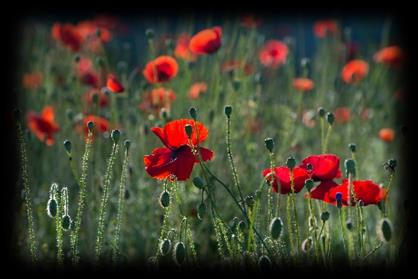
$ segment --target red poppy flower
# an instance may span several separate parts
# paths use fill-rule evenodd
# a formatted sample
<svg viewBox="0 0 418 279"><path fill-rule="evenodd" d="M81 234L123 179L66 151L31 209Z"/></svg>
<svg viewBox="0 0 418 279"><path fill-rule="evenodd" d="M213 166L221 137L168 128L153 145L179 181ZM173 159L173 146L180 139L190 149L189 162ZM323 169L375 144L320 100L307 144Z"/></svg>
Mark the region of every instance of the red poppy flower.
<svg viewBox="0 0 418 279"><path fill-rule="evenodd" d="M33 73L25 73L22 79L23 86L27 89L34 90L38 88L42 83L43 79L43 75L41 73L37 72L33 72Z"/></svg>
<svg viewBox="0 0 418 279"><path fill-rule="evenodd" d="M272 187L275 192L278 192L278 181L280 184L280 194L286 194L291 193L291 188L290 171L288 167L281 166L283 167L274 167L274 178ZM308 172L304 168L298 167L293 168L294 186L294 192L297 193L301 191L305 184L305 180L309 178ZM263 170L263 175L267 180L267 181L271 183L272 177L270 168Z"/></svg>
<svg viewBox="0 0 418 279"><path fill-rule="evenodd" d="M170 80L176 76L178 71L178 65L175 59L169 56L160 56L154 60L147 63L143 71L144 76L148 82L153 83L165 82Z"/></svg>
<svg viewBox="0 0 418 279"><path fill-rule="evenodd" d="M88 58L83 57L80 60L77 64L76 71L82 83L93 87L98 88L99 86L100 79L98 74L93 67L93 62Z"/></svg>
<svg viewBox="0 0 418 279"><path fill-rule="evenodd" d="M199 150L202 160L207 161L212 159L214 154L211 150L198 146L208 138L208 129L201 123L196 121L196 126L194 120L188 119L182 119L168 122L163 128L157 127L152 128L152 130L161 140L165 147L155 148L150 155L145 155L144 158L145 169L149 175L158 180L169 179L173 179L173 175L177 180L182 181L186 180L190 177L194 164L200 162L193 152L193 148ZM190 141L185 131L185 124L191 124L193 129ZM196 132L195 127L197 127L198 132Z"/></svg>
<svg viewBox="0 0 418 279"><path fill-rule="evenodd" d="M303 92L312 90L314 87L314 83L311 79L305 78L295 78L293 82L293 87L298 91Z"/></svg>
<svg viewBox="0 0 418 279"><path fill-rule="evenodd" d="M379 135L380 139L386 142L392 142L394 140L395 136L395 131L393 129L389 128L383 128L379 131Z"/></svg>
<svg viewBox="0 0 418 279"><path fill-rule="evenodd" d="M195 82L191 87L188 93L189 98L192 99L198 99L203 92L204 94L207 90L207 84L204 82Z"/></svg>
<svg viewBox="0 0 418 279"><path fill-rule="evenodd" d="M107 95L100 90L93 88L92 88L85 93L84 97L86 105L90 106L91 105L95 102L93 102L95 96L96 96L98 103L97 103L101 108L106 107L109 105L109 101Z"/></svg>
<svg viewBox="0 0 418 279"><path fill-rule="evenodd" d="M353 196L350 202L351 205L354 205L361 200L365 204L363 205L377 204L386 198L387 192L384 188L382 188L370 180L354 180L352 183ZM327 196L324 201L335 205L337 204L336 199L336 194L341 192L342 196L342 205L347 206L349 198L348 193L349 186L348 184L348 180L344 179L341 185L331 188L328 192Z"/></svg>
<svg viewBox="0 0 418 279"><path fill-rule="evenodd" d="M110 74L109 76L108 74L107 84L106 84L108 89L113 93L121 93L124 91L124 87L123 86L116 77L115 75Z"/></svg>
<svg viewBox="0 0 418 279"><path fill-rule="evenodd" d="M322 154L318 155L312 155L305 158L300 166L301 167L307 169L309 164L312 168L312 170L310 173L312 179L316 181L320 181L331 180L337 178L341 176L341 172L339 169L339 157L333 154Z"/></svg>
<svg viewBox="0 0 418 279"><path fill-rule="evenodd" d="M288 49L287 45L280 41L276 40L269 40L264 46L261 50L259 54L259 57L260 63L266 67L276 68L285 63L288 53Z"/></svg>
<svg viewBox="0 0 418 279"><path fill-rule="evenodd" d="M326 202L330 202L328 196L329 191L333 188L337 186L338 186L338 184L332 180L325 180L327 181L322 181L319 185L312 189L310 193L306 193L305 197L315 199L322 200Z"/></svg>
<svg viewBox="0 0 418 279"><path fill-rule="evenodd" d="M217 26L212 28L203 30L194 35L191 39L189 45L189 49L194 53L200 55L204 55L211 54L215 52L220 48L222 43L221 40L222 35L222 31L221 27Z"/></svg>
<svg viewBox="0 0 418 279"><path fill-rule="evenodd" d="M65 24L55 23L52 28L51 32L54 39L60 42L65 46L69 48L74 52L75 52L79 51L83 42L83 38L82 37L75 26L71 24Z"/></svg>
<svg viewBox="0 0 418 279"><path fill-rule="evenodd" d="M331 34L335 34L338 30L337 22L333 20L323 20L321 21L317 21L314 25L313 30L316 37L320 38L324 38L328 35Z"/></svg>
<svg viewBox="0 0 418 279"><path fill-rule="evenodd" d="M221 72L224 73L228 73L238 69L241 69L244 73L246 75L251 75L253 72L254 71L252 66L242 61L232 60L224 62L221 66Z"/></svg>
<svg viewBox="0 0 418 279"><path fill-rule="evenodd" d="M49 146L53 145L55 141L53 137L55 133L59 131L59 126L55 121L55 117L54 108L51 106L46 106L43 110L39 116L36 112L30 111L27 116L27 124L29 128L35 135L38 139L44 142Z"/></svg>
<svg viewBox="0 0 418 279"><path fill-rule="evenodd" d="M336 109L335 114L335 119L337 123L341 124L345 124L349 122L351 117L351 111L349 108L345 107L340 107Z"/></svg>
<svg viewBox="0 0 418 279"><path fill-rule="evenodd" d="M356 59L357 60L352 60L345 65L342 70L342 78L344 82L349 84L353 84L357 83L367 76L369 69L368 63L364 60Z"/></svg>
<svg viewBox="0 0 418 279"><path fill-rule="evenodd" d="M176 95L173 90L160 87L161 88L156 88L154 89L150 92L145 93L142 101L139 107L142 111L149 112L154 112L155 114L159 114L159 113L163 108L169 111L170 111L171 106L172 102L176 99Z"/></svg>
<svg viewBox="0 0 418 279"><path fill-rule="evenodd" d="M397 46L391 46L382 49L375 54L373 58L374 58L374 61L378 63L382 63L394 66L394 67L398 67L402 64L404 57L404 56L403 52L401 48Z"/></svg>
<svg viewBox="0 0 418 279"><path fill-rule="evenodd" d="M196 60L197 56L189 49L190 37L188 34L184 33L185 34L182 34L178 37L176 46L174 52L176 57L183 59L183 60L191 62Z"/></svg>

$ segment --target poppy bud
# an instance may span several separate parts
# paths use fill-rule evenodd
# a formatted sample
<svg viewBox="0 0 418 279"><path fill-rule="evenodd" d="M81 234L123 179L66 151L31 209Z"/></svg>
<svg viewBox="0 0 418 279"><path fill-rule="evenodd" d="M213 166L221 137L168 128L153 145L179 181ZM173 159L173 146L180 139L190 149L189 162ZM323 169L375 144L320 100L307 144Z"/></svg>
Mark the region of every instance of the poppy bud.
<svg viewBox="0 0 418 279"><path fill-rule="evenodd" d="M124 143L124 145L127 151L129 151L130 145L131 145L131 141L129 140L125 140Z"/></svg>
<svg viewBox="0 0 418 279"><path fill-rule="evenodd" d="M318 114L321 118L325 117L326 112L324 108L320 107L319 109L318 107Z"/></svg>
<svg viewBox="0 0 418 279"><path fill-rule="evenodd" d="M245 199L245 202L247 206L251 208L254 204L255 200L254 202L254 197L252 195L248 195Z"/></svg>
<svg viewBox="0 0 418 279"><path fill-rule="evenodd" d="M388 163L391 168L395 168L397 165L397 161L394 159L390 159L388 162Z"/></svg>
<svg viewBox="0 0 418 279"><path fill-rule="evenodd" d="M160 197L159 202L160 200L160 205L164 208L168 207L170 203L170 195L168 191L164 190L160 195Z"/></svg>
<svg viewBox="0 0 418 279"><path fill-rule="evenodd" d="M202 220L204 215L205 215L206 211L206 205L202 202L201 202L198 207L197 210L197 214L199 215L197 215L199 220Z"/></svg>
<svg viewBox="0 0 418 279"><path fill-rule="evenodd" d="M273 218L270 224L269 228L271 237L274 239L278 239L280 236L282 231L283 225L282 221L280 217L277 217Z"/></svg>
<svg viewBox="0 0 418 279"><path fill-rule="evenodd" d="M149 39L153 39L154 37L154 30L150 28L148 29L146 29L145 34L148 40Z"/></svg>
<svg viewBox="0 0 418 279"><path fill-rule="evenodd" d="M228 105L226 106L225 106L224 110L225 114L228 118L229 119L232 113L232 106Z"/></svg>
<svg viewBox="0 0 418 279"><path fill-rule="evenodd" d="M120 131L116 129L117 130L112 130L111 135L111 137L115 144L117 144L120 138Z"/></svg>
<svg viewBox="0 0 418 279"><path fill-rule="evenodd" d="M56 217L58 209L58 205L56 199L52 198L51 197L48 201L47 206L47 213L49 217L54 218Z"/></svg>
<svg viewBox="0 0 418 279"><path fill-rule="evenodd" d="M62 219L62 226L64 230L70 230L72 227L72 221L71 217L67 214L68 215L64 215Z"/></svg>
<svg viewBox="0 0 418 279"><path fill-rule="evenodd" d="M174 248L174 252L173 257L176 263L180 265L181 264L184 262L186 255L186 251L185 246L183 242L179 242L175 244Z"/></svg>
<svg viewBox="0 0 418 279"><path fill-rule="evenodd" d="M195 186L199 189L203 189L205 185L203 181L200 177L195 177L194 179L193 177L193 182L194 186Z"/></svg>
<svg viewBox="0 0 418 279"><path fill-rule="evenodd" d="M309 193L311 190L314 186L314 181L312 179L309 179L305 180L305 186L307 189Z"/></svg>
<svg viewBox="0 0 418 279"><path fill-rule="evenodd" d="M160 115L162 119L167 120L168 118L168 111L164 108L162 108L160 112Z"/></svg>
<svg viewBox="0 0 418 279"><path fill-rule="evenodd" d="M312 249L313 245L313 241L311 237L309 237L303 241L301 245L301 248L302 252L306 253L310 251Z"/></svg>
<svg viewBox="0 0 418 279"><path fill-rule="evenodd" d="M341 192L337 192L335 198L337 202L337 207L340 208L342 207L342 194Z"/></svg>
<svg viewBox="0 0 418 279"><path fill-rule="evenodd" d="M355 143L351 143L348 145L348 149L353 153L357 152L356 151L356 144Z"/></svg>
<svg viewBox="0 0 418 279"><path fill-rule="evenodd" d="M331 125L333 124L335 119L335 115L331 112L328 112L326 115L326 119L329 124Z"/></svg>
<svg viewBox="0 0 418 279"><path fill-rule="evenodd" d="M189 115L190 115L192 119L196 120L197 118L197 112L195 108L193 107L192 106L189 110Z"/></svg>
<svg viewBox="0 0 418 279"><path fill-rule="evenodd" d="M344 163L344 165L347 177L350 173L353 176L355 176L356 172L355 174L355 161L351 159L346 159Z"/></svg>
<svg viewBox="0 0 418 279"><path fill-rule="evenodd" d="M89 121L87 124L87 126L90 132L93 132L94 126L94 122L93 121Z"/></svg>
<svg viewBox="0 0 418 279"><path fill-rule="evenodd" d="M271 263L272 265L271 261L268 256L264 255L259 258L258 264L261 270L267 270L271 268Z"/></svg>
<svg viewBox="0 0 418 279"><path fill-rule="evenodd" d="M274 144L274 140L271 138L266 138L265 141L265 145L266 147L269 151L271 153L273 152Z"/></svg>
<svg viewBox="0 0 418 279"><path fill-rule="evenodd" d="M351 231L353 228L353 224L351 220L352 219L349 219L346 221L346 225L347 229Z"/></svg>
<svg viewBox="0 0 418 279"><path fill-rule="evenodd" d="M192 125L188 124L186 124L185 127L185 131L189 139L191 139L193 129Z"/></svg>
<svg viewBox="0 0 418 279"><path fill-rule="evenodd" d="M294 157L292 156L291 156L287 158L286 164L289 169L293 169L296 165L296 161Z"/></svg>
<svg viewBox="0 0 418 279"><path fill-rule="evenodd" d="M392 230L392 225L389 219L385 218L379 222L378 227L377 233L381 241L388 242L390 241L392 234L393 228Z"/></svg>
<svg viewBox="0 0 418 279"><path fill-rule="evenodd" d="M325 211L321 213L321 219L324 223L325 222L329 219L330 215L331 214L327 211Z"/></svg>
<svg viewBox="0 0 418 279"><path fill-rule="evenodd" d="M247 227L245 222L241 220L240 222L239 220L238 227L243 233L245 231L246 227Z"/></svg>
<svg viewBox="0 0 418 279"><path fill-rule="evenodd" d="M169 239L165 239L161 241L159 246L161 254L164 256L168 254L170 252L171 246L171 241Z"/></svg>
<svg viewBox="0 0 418 279"><path fill-rule="evenodd" d="M69 140L65 140L63 144L64 144L65 150L66 148L67 153L71 153L71 148L72 146L70 141Z"/></svg>

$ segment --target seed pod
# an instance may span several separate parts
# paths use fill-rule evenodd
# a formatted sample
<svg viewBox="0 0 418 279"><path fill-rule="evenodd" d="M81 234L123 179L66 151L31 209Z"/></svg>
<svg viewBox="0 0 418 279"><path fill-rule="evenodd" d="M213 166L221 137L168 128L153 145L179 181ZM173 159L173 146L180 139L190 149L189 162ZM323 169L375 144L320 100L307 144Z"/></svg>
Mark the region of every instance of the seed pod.
<svg viewBox="0 0 418 279"><path fill-rule="evenodd" d="M118 143L118 142L120 138L120 131L116 129L114 130L112 130L111 135L111 137L114 142L114 143Z"/></svg>
<svg viewBox="0 0 418 279"><path fill-rule="evenodd" d="M310 251L312 249L313 245L313 241L311 237L310 237L306 239L302 242L301 247L302 252L306 253Z"/></svg>
<svg viewBox="0 0 418 279"><path fill-rule="evenodd" d="M266 138L265 141L265 145L267 149L268 149L270 153L272 153L274 148L274 140L271 138Z"/></svg>
<svg viewBox="0 0 418 279"><path fill-rule="evenodd" d="M355 143L351 143L348 145L348 149L353 153L357 152L356 151L356 144Z"/></svg>
<svg viewBox="0 0 418 279"><path fill-rule="evenodd" d="M355 161L351 159L346 159L344 163L344 165L347 177L350 173L353 176L355 176L356 172L355 171Z"/></svg>
<svg viewBox="0 0 418 279"><path fill-rule="evenodd" d="M69 140L65 140L63 143L65 148L68 153L71 153L71 146L72 148L71 143Z"/></svg>
<svg viewBox="0 0 418 279"><path fill-rule="evenodd" d="M64 215L62 218L62 226L64 230L70 230L72 227L72 220L70 216L68 215Z"/></svg>
<svg viewBox="0 0 418 279"><path fill-rule="evenodd" d="M167 255L170 251L171 247L171 241L169 239L165 239L161 241L160 244L159 249L160 247L160 251L163 256Z"/></svg>
<svg viewBox="0 0 418 279"><path fill-rule="evenodd" d="M197 112L195 108L193 107L192 106L189 110L189 115L190 115L192 119L196 120L197 118Z"/></svg>
<svg viewBox="0 0 418 279"><path fill-rule="evenodd" d="M353 228L353 224L351 220L349 218L346 222L346 226L349 231L351 231Z"/></svg>
<svg viewBox="0 0 418 279"><path fill-rule="evenodd" d="M166 190L164 190L160 195L160 200L159 198L160 204L163 208L164 208L168 207L170 203L170 195L168 191Z"/></svg>
<svg viewBox="0 0 418 279"><path fill-rule="evenodd" d="M305 180L305 186L307 189L309 193L311 190L314 186L314 181L312 179L309 179Z"/></svg>
<svg viewBox="0 0 418 279"><path fill-rule="evenodd" d="M324 108L320 107L319 109L318 107L318 114L321 118L325 117L326 112Z"/></svg>
<svg viewBox="0 0 418 279"><path fill-rule="evenodd" d="M52 198L51 197L48 201L47 206L47 213L49 217L54 218L57 216L58 206L56 199Z"/></svg>
<svg viewBox="0 0 418 279"><path fill-rule="evenodd" d="M225 115L228 117L226 118L230 118L230 117L232 113L232 106L228 105L227 106L226 105L224 109Z"/></svg>
<svg viewBox="0 0 418 279"><path fill-rule="evenodd" d="M329 219L330 215L331 214L327 211L325 211L321 213L321 219L324 223L325 222Z"/></svg>
<svg viewBox="0 0 418 279"><path fill-rule="evenodd" d="M201 203L200 203L197 209L198 216L199 220L202 220L204 215L206 214L206 206L203 202Z"/></svg>
<svg viewBox="0 0 418 279"><path fill-rule="evenodd" d="M292 156L291 156L287 158L286 164L289 169L293 169L296 165L296 161L294 157Z"/></svg>
<svg viewBox="0 0 418 279"><path fill-rule="evenodd" d="M266 270L270 269L272 264L271 261L268 256L264 255L259 258L258 264L261 270Z"/></svg>
<svg viewBox="0 0 418 279"><path fill-rule="evenodd" d="M173 257L175 262L180 265L184 262L186 255L186 250L185 246L183 242L179 242L175 244L174 249Z"/></svg>
<svg viewBox="0 0 418 279"><path fill-rule="evenodd" d="M392 225L389 219L385 218L381 220L378 225L377 233L381 241L388 242L389 242L392 236L392 230L393 232Z"/></svg>
<svg viewBox="0 0 418 279"><path fill-rule="evenodd" d="M273 218L270 224L269 228L271 237L274 239L278 239L280 236L282 232L283 225L282 221L280 217L277 217Z"/></svg>
<svg viewBox="0 0 418 279"><path fill-rule="evenodd" d="M188 124L186 124L185 127L185 131L189 139L191 139L191 137L193 129L192 125Z"/></svg>
<svg viewBox="0 0 418 279"><path fill-rule="evenodd" d="M326 115L327 122L331 125L333 124L335 119L335 115L331 112L328 112Z"/></svg>
<svg viewBox="0 0 418 279"><path fill-rule="evenodd" d="M204 188L204 184L203 180L199 177L195 177L194 179L193 177L193 183L198 189L202 189Z"/></svg>

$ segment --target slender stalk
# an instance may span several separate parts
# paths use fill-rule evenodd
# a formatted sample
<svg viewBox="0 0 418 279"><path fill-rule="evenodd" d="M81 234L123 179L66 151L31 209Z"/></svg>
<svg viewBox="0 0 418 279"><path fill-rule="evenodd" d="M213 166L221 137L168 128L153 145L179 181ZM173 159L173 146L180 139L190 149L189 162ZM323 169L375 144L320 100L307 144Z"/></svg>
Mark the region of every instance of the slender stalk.
<svg viewBox="0 0 418 279"><path fill-rule="evenodd" d="M81 177L77 182L79 185L80 189L78 207L75 222L75 226L71 236L72 264L77 265L79 261L79 251L78 244L79 236L83 214L85 203L87 196L86 186L87 182L88 165L88 161L90 156L93 136L92 132L89 130L86 141L85 146L85 150L82 158L81 167ZM76 175L74 172L73 170L73 174Z"/></svg>
<svg viewBox="0 0 418 279"><path fill-rule="evenodd" d="M301 246L300 240L299 229L298 219L297 212L295 196L295 190L294 181L293 170L294 169L290 170L291 191L291 199L293 207L293 212L294 218L292 222L296 235L296 245L297 243L296 255L299 255L299 250Z"/></svg>
<svg viewBox="0 0 418 279"><path fill-rule="evenodd" d="M328 151L328 146L329 140L332 130L332 125L328 125L327 133L325 138L324 143L323 153L327 153Z"/></svg>

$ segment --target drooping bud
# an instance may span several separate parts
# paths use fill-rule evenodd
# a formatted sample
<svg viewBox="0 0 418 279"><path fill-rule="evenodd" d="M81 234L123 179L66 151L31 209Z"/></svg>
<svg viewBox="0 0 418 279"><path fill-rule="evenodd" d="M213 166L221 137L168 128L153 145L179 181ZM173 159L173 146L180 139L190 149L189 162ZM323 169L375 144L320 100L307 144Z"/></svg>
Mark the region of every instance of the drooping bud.
<svg viewBox="0 0 418 279"><path fill-rule="evenodd" d="M348 145L348 149L353 153L357 152L356 151L356 144L355 143L351 143Z"/></svg>
<svg viewBox="0 0 418 279"><path fill-rule="evenodd" d="M94 122L93 121L89 121L87 124L87 126L90 132L93 132L94 126Z"/></svg>
<svg viewBox="0 0 418 279"><path fill-rule="evenodd" d="M305 186L307 189L309 193L311 190L314 186L314 181L312 179L309 179L305 180Z"/></svg>
<svg viewBox="0 0 418 279"><path fill-rule="evenodd" d="M125 140L124 143L124 145L127 151L129 151L130 145L131 145L131 141L129 140Z"/></svg>
<svg viewBox="0 0 418 279"><path fill-rule="evenodd" d="M224 110L225 114L227 117L229 119L232 113L232 106L228 105L226 106L225 106Z"/></svg>
<svg viewBox="0 0 418 279"><path fill-rule="evenodd" d="M301 245L301 248L302 252L307 253L312 249L313 245L313 241L311 237L309 237L303 241Z"/></svg>
<svg viewBox="0 0 418 279"><path fill-rule="evenodd" d="M286 164L289 169L293 169L296 165L296 161L294 157L292 156L291 156L287 158Z"/></svg>
<svg viewBox="0 0 418 279"><path fill-rule="evenodd" d="M73 224L71 217L67 214L62 217L62 226L64 230L70 230L72 227L72 222Z"/></svg>
<svg viewBox="0 0 418 279"><path fill-rule="evenodd" d="M352 159L346 159L344 163L345 170L347 177L350 173L354 178L356 174L355 169L355 161Z"/></svg>
<svg viewBox="0 0 418 279"><path fill-rule="evenodd" d="M67 152L68 153L70 154L71 152L71 148L72 146L70 141L69 140L65 140L64 143L63 142L65 148Z"/></svg>
<svg viewBox="0 0 418 279"><path fill-rule="evenodd" d="M194 186L198 188L199 189L203 189L205 185L203 181L200 177L195 177L194 179L193 177L193 182Z"/></svg>
<svg viewBox="0 0 418 279"><path fill-rule="evenodd" d="M326 119L329 124L332 125L333 125L335 119L335 115L331 112L328 112L326 115Z"/></svg>
<svg viewBox="0 0 418 279"><path fill-rule="evenodd" d="M271 138L266 138L265 141L265 145L267 149L270 153L272 153L274 148L274 140Z"/></svg>
<svg viewBox="0 0 418 279"><path fill-rule="evenodd" d="M114 130L112 130L111 135L111 137L115 144L117 144L120 138L120 131L116 129Z"/></svg>
<svg viewBox="0 0 418 279"><path fill-rule="evenodd" d="M325 211L321 213L321 219L324 223L325 222L329 219L330 215L331 214L327 211Z"/></svg>
<svg viewBox="0 0 418 279"><path fill-rule="evenodd" d="M197 112L196 108L192 107L189 109L189 113L190 117L196 121L197 117Z"/></svg>
<svg viewBox="0 0 418 279"><path fill-rule="evenodd" d="M184 262L186 254L186 251L185 246L183 242L179 242L175 244L173 253L173 257L175 262L180 265Z"/></svg>
<svg viewBox="0 0 418 279"><path fill-rule="evenodd" d="M282 232L283 225L282 221L280 217L277 217L273 218L270 224L269 228L271 237L274 239L278 239L280 236Z"/></svg>
<svg viewBox="0 0 418 279"><path fill-rule="evenodd" d="M161 241L159 247L160 251L163 256L167 255L170 252L171 248L171 241L169 239L165 239Z"/></svg>
<svg viewBox="0 0 418 279"><path fill-rule="evenodd" d="M168 191L166 190L164 190L160 195L160 200L159 198L160 204L163 208L164 208L168 207L170 203L170 195Z"/></svg>
<svg viewBox="0 0 418 279"><path fill-rule="evenodd" d="M185 131L189 139L191 139L193 128L193 126L189 124L186 124L185 127Z"/></svg>
<svg viewBox="0 0 418 279"><path fill-rule="evenodd" d="M48 200L47 207L47 213L49 217L54 218L57 216L58 206L58 204L55 198L51 198Z"/></svg>
<svg viewBox="0 0 418 279"><path fill-rule="evenodd" d="M318 113L319 117L323 118L324 117L325 117L326 112L324 108L320 107L319 109L318 107Z"/></svg>
<svg viewBox="0 0 418 279"><path fill-rule="evenodd" d="M205 203L201 202L198 207L197 210L197 216L199 220L202 220L204 215L206 214L206 207Z"/></svg>
<svg viewBox="0 0 418 279"><path fill-rule="evenodd" d="M389 219L385 218L378 223L377 232L378 235L381 241L388 242L389 242L392 236L392 230L393 232L392 225Z"/></svg>

